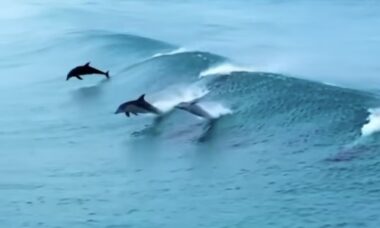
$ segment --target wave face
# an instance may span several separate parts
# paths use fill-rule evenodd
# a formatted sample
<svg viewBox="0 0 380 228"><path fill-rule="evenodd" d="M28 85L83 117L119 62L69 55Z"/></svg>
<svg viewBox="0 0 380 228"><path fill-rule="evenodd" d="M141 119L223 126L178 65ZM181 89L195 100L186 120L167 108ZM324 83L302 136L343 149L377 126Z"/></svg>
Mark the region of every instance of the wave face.
<svg viewBox="0 0 380 228"><path fill-rule="evenodd" d="M105 227L110 228L135 227L373 227L380 222L377 215L378 209L380 142L379 93L350 89L298 78L236 63L234 57L221 55L205 49L193 49L136 33L141 15L132 13L119 19L136 22L130 24L130 32L124 32L120 27L106 29L100 24L95 30L91 21L105 12L118 13L119 8L107 11L108 6L87 2L74 9L61 5L26 4L25 9L15 7L28 13L23 17L14 16L1 33L8 34L0 44L5 49L0 55L3 79L0 83L2 106L0 114L0 187L1 195L0 222L5 227ZM149 114L130 118L113 114L121 103L146 93L146 99L166 113L160 120ZM111 80L95 77L86 77L84 81L75 80L65 81L68 70L89 61L94 66L111 72ZM208 121L174 108L178 103L199 99L199 105L215 119ZM25 24L23 34L34 31L26 40L18 38L21 33L12 28ZM117 22L110 13L103 23L109 25ZM81 27L74 27L70 21L79 18ZM369 210L358 210L364 202Z"/></svg>

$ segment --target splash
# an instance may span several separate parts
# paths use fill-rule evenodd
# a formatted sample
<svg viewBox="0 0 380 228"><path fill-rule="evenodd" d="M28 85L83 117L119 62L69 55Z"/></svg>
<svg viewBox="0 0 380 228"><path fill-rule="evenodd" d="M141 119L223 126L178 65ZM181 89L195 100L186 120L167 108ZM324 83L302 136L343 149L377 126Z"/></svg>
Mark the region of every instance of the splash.
<svg viewBox="0 0 380 228"><path fill-rule="evenodd" d="M156 96L160 98L155 102L153 102L154 105L164 112L167 112L174 108L176 105L182 102L188 102L193 100L198 99L206 95L206 94L210 92L205 88L198 85L193 85L189 86L177 86L167 89Z"/></svg>
<svg viewBox="0 0 380 228"><path fill-rule="evenodd" d="M211 117L215 119L227 115L232 114L233 112L231 109L221 103L215 102L211 102L211 101L209 102L205 102L199 103L199 107L200 106L209 113Z"/></svg>
<svg viewBox="0 0 380 228"><path fill-rule="evenodd" d="M204 77L212 75L230 74L234 72L251 72L255 71L251 68L242 67L234 65L230 63L223 63L225 64L218 65L210 68L200 73L199 77Z"/></svg>
<svg viewBox="0 0 380 228"><path fill-rule="evenodd" d="M372 134L380 131L380 108L375 108L377 109L369 109L370 114L368 118L368 123L367 123L363 126L361 130L362 136L368 136Z"/></svg>
<svg viewBox="0 0 380 228"><path fill-rule="evenodd" d="M164 112L168 112L172 110L175 106L182 102L189 102L198 99L202 98L208 94L209 90L203 86L198 84L193 84L191 85L178 85L168 88L164 91L160 92L154 95L159 98L153 102L153 105L160 109L160 110ZM203 109L213 118L216 119L220 117L226 115L234 113L231 109L222 104L218 102L210 101L201 101L197 104Z"/></svg>

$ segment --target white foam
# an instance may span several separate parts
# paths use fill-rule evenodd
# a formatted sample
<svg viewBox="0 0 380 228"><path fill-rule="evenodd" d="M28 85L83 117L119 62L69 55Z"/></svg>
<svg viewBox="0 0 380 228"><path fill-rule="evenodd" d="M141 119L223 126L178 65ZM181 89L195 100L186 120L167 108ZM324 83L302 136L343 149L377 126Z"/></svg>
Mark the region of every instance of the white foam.
<svg viewBox="0 0 380 228"><path fill-rule="evenodd" d="M157 95L160 98L156 101L152 103L158 108L164 112L170 111L172 109L177 105L182 102L188 102L202 97L206 95L209 91L205 88L198 85L193 85L189 86L176 86L168 89Z"/></svg>
<svg viewBox="0 0 380 228"><path fill-rule="evenodd" d="M199 77L204 77L212 75L225 74L230 74L234 72L240 72L244 71L248 72L252 72L255 71L251 68L237 66L230 63L226 63L218 65L217 65L210 68L200 73Z"/></svg>
<svg viewBox="0 0 380 228"><path fill-rule="evenodd" d="M231 109L220 103L216 102L211 102L202 102L197 105L201 106L207 113L209 113L211 117L216 118L218 118L225 115L232 114L233 112Z"/></svg>
<svg viewBox="0 0 380 228"><path fill-rule="evenodd" d="M209 93L209 90L203 86L196 84L190 85L175 85L169 88L168 88L161 92L155 94L155 97L157 97L157 100L152 102L154 106L155 106L159 109L164 112L168 112L174 108L177 105L182 102L189 102L203 97ZM232 114L233 112L231 109L222 104L218 102L208 101L201 101L198 105L202 107L207 113L209 113L212 118L218 118L225 115Z"/></svg>
<svg viewBox="0 0 380 228"><path fill-rule="evenodd" d="M370 114L368 118L367 117L368 121L369 122L364 125L363 126L361 130L362 136L368 136L372 134L380 131L380 108L375 108L377 109L369 109Z"/></svg>
<svg viewBox="0 0 380 228"><path fill-rule="evenodd" d="M158 53L153 55L151 58L161 57L162 56L166 56L173 55L181 53L188 51L186 48L182 47L179 48L168 52L162 53Z"/></svg>

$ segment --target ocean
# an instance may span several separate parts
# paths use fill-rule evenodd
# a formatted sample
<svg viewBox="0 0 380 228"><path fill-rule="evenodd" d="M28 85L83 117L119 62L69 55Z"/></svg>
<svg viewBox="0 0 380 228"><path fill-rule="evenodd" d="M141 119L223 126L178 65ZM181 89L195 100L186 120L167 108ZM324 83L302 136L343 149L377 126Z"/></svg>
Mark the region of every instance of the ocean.
<svg viewBox="0 0 380 228"><path fill-rule="evenodd" d="M263 0L162 1L146 0L78 0L56 1L28 0L3 0L0 10L0 99L0 227L83 228L150 228L154 227L261 228L377 228L380 224L380 29L380 2L372 0L355 1ZM113 114L118 106L125 101L136 99L146 93L146 100L167 114L159 119L153 115L126 116ZM87 76L81 81L74 78L66 82L67 73L74 67L90 61L92 66L110 72L111 79L99 76ZM206 120L174 108L178 103L200 99L198 104L215 119Z"/></svg>

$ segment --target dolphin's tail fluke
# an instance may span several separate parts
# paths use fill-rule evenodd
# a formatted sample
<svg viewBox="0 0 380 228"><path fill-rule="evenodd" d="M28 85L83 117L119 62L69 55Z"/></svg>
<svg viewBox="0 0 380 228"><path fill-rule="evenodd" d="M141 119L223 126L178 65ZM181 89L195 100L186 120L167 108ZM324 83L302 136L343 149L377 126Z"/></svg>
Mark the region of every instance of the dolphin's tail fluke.
<svg viewBox="0 0 380 228"><path fill-rule="evenodd" d="M108 80L110 78L109 73L109 72L108 70L105 74L105 75L107 78Z"/></svg>

